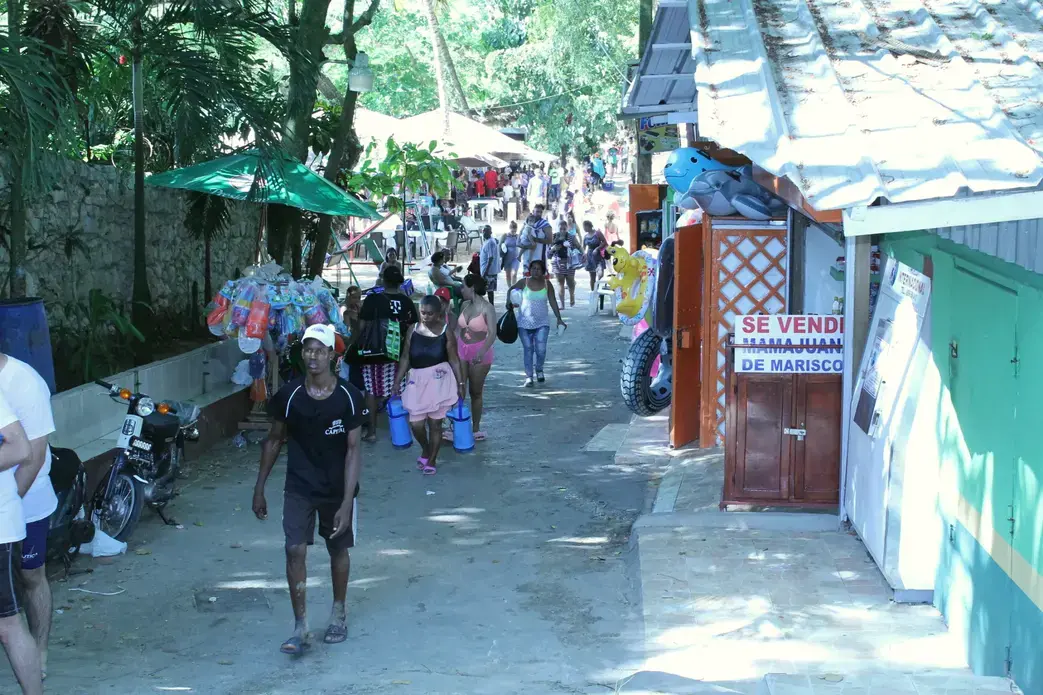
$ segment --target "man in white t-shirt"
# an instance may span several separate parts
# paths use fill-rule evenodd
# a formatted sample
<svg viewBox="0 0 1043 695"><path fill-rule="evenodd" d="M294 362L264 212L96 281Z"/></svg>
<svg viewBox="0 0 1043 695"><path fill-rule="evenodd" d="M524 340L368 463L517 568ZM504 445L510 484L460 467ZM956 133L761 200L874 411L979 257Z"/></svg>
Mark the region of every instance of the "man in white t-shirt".
<svg viewBox="0 0 1043 695"><path fill-rule="evenodd" d="M0 494L0 639L24 695L39 695L43 692L39 650L29 630L21 619L17 597L14 588L14 555L19 542L26 536L22 505L15 477L15 467L28 461L31 455L31 447L26 434L14 410L0 392Z"/></svg>
<svg viewBox="0 0 1043 695"><path fill-rule="evenodd" d="M46 673L47 651L52 611L52 597L46 574L45 564L50 517L57 507L57 498L50 481L51 458L48 437L55 429L48 385L32 366L15 358L0 353L0 391L19 419L29 441L31 452L29 460L18 466L14 473L22 503L26 532L22 547L20 572L27 619L31 633L39 648L42 671Z"/></svg>

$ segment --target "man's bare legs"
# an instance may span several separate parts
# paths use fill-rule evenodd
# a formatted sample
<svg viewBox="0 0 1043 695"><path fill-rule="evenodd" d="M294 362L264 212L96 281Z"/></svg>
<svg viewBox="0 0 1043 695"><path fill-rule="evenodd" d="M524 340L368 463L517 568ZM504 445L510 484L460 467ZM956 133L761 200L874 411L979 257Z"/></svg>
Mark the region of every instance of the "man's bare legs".
<svg viewBox="0 0 1043 695"><path fill-rule="evenodd" d="M30 632L39 649L41 672L46 677L47 654L49 637L52 621L52 593L47 579L45 566L41 566L32 570L20 569L20 577L24 592L24 596L26 615Z"/></svg>
<svg viewBox="0 0 1043 695"><path fill-rule="evenodd" d="M350 557L348 549L336 549L327 542L327 547L330 553L331 571L333 594L333 603L329 625L343 628L345 635L347 622L346 607L346 595L350 572ZM329 632L327 636L328 642Z"/></svg>
<svg viewBox="0 0 1043 695"><path fill-rule="evenodd" d="M294 639L298 640L301 648L307 645L310 640L308 629L306 610L306 592L307 572L306 562L307 544L286 545L286 574L295 621L294 635L283 646L283 651L289 653L297 653L285 647Z"/></svg>
<svg viewBox="0 0 1043 695"><path fill-rule="evenodd" d="M6 652L16 678L22 689L23 695L42 695L43 691L39 652L35 641L20 615L15 615L0 619L0 641Z"/></svg>

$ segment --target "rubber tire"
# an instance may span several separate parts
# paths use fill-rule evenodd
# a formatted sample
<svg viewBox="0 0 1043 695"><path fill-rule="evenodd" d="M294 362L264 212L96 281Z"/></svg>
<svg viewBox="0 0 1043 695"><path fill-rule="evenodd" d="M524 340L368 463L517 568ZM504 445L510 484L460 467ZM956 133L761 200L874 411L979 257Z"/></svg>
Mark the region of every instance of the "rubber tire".
<svg viewBox="0 0 1043 695"><path fill-rule="evenodd" d="M138 481L132 476L126 473L120 473L118 477L124 479L132 484L134 492L134 498L128 519L122 530L118 534L114 536L117 541L126 542L133 532L140 519L144 504L144 485ZM107 481L102 483L102 489L107 489Z"/></svg>
<svg viewBox="0 0 1043 695"><path fill-rule="evenodd" d="M650 374L653 363L660 354L662 338L651 330L647 330L632 342L625 357L620 376L620 388L624 403L635 414L641 416L652 416L670 405L671 400L669 396L659 400L652 396L649 387L651 380Z"/></svg>

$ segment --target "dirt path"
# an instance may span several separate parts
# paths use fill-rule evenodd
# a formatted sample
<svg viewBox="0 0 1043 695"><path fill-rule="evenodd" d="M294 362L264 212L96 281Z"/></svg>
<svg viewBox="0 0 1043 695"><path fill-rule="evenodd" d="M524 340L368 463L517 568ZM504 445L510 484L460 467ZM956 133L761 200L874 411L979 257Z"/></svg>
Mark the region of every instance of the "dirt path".
<svg viewBox="0 0 1043 695"><path fill-rule="evenodd" d="M570 327L561 338L551 337L546 384L538 390L522 389L520 345L497 345L497 361L487 387L488 413L484 424L492 439L467 456L448 453L436 478L423 478L414 469L415 450L393 451L384 430L379 444L365 449L358 545L352 554L349 642L336 647L319 646L295 661L276 651L293 626L283 573L281 517L282 464L269 484L270 521L259 523L248 509L260 449L255 443L240 451L226 444L192 465L191 476L171 511L185 528L164 527L147 512L126 556L107 562L79 559L76 567L94 567L94 572L55 585L55 622L48 691L66 693L184 692L229 695L324 693L606 693L636 655L639 633L627 541L629 526L646 502L646 473L613 466L611 452L582 449L603 426L630 421L618 395L618 368L626 343L618 339L618 322L607 316L587 318L582 294L576 308L565 311ZM313 632L322 630L330 606L328 566L321 544L310 553L309 606ZM103 592L125 591L115 597L72 592L73 587ZM13 692L10 674L1 675L0 691Z"/></svg>

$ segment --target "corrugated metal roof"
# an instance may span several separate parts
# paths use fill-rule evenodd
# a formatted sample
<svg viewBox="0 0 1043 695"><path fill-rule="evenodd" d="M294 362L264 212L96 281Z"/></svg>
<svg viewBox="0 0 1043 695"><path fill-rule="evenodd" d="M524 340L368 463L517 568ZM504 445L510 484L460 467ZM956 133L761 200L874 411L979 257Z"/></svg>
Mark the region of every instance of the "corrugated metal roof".
<svg viewBox="0 0 1043 695"><path fill-rule="evenodd" d="M946 198L963 189L984 192L1033 187L1043 180L1043 11L1037 0L688 0L695 49L700 133L741 152L764 168L795 183L818 211L867 205L880 198L895 202Z"/></svg>
<svg viewBox="0 0 1043 695"><path fill-rule="evenodd" d="M657 9L649 39L632 83L624 94L622 112L623 116L634 116L660 114L677 111L696 111L695 61L693 57L687 8L684 3L676 0L663 0Z"/></svg>
<svg viewBox="0 0 1043 695"><path fill-rule="evenodd" d="M1030 271L1043 274L1043 219L1031 219L1021 221L931 229L927 231L980 252L1020 266Z"/></svg>

